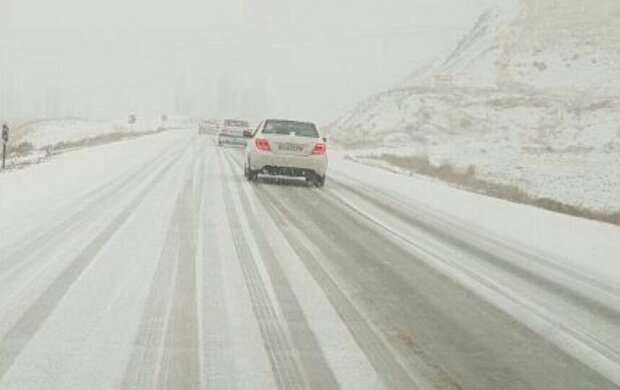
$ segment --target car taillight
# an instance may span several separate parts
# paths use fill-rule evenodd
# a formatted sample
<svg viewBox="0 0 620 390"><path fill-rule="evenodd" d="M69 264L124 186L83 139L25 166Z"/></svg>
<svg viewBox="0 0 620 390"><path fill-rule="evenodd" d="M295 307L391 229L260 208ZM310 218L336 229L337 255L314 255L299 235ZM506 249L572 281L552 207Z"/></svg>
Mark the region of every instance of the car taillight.
<svg viewBox="0 0 620 390"><path fill-rule="evenodd" d="M315 155L321 155L325 153L326 151L326 144L321 142L317 143L316 143L312 151L312 154Z"/></svg>
<svg viewBox="0 0 620 390"><path fill-rule="evenodd" d="M263 151L269 151L271 150L270 145L267 139L263 138L256 138L255 141L256 148Z"/></svg>

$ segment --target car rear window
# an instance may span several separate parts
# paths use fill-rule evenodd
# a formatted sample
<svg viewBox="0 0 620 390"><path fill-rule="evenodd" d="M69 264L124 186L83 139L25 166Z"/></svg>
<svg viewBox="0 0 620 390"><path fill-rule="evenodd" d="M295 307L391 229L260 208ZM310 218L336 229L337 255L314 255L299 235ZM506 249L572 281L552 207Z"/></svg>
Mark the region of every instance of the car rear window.
<svg viewBox="0 0 620 390"><path fill-rule="evenodd" d="M296 136L318 138L318 132L314 124L305 122L285 121L275 121L267 121L263 130L263 134L295 135Z"/></svg>
<svg viewBox="0 0 620 390"><path fill-rule="evenodd" d="M224 124L229 127L249 127L249 125L246 121L232 120L226 120Z"/></svg>

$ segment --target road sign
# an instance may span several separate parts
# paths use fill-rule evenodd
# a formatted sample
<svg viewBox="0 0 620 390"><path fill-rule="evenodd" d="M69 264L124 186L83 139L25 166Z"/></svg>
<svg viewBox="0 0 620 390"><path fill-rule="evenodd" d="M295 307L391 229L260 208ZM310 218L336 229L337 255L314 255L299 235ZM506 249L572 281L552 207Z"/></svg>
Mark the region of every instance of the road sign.
<svg viewBox="0 0 620 390"><path fill-rule="evenodd" d="M9 138L9 127L5 124L3 124L2 129L2 139L4 143L8 142Z"/></svg>
<svg viewBox="0 0 620 390"><path fill-rule="evenodd" d="M6 156L7 150L6 145L9 139L9 127L5 124L3 124L2 129L2 138L3 142L2 153L2 169L5 169Z"/></svg>

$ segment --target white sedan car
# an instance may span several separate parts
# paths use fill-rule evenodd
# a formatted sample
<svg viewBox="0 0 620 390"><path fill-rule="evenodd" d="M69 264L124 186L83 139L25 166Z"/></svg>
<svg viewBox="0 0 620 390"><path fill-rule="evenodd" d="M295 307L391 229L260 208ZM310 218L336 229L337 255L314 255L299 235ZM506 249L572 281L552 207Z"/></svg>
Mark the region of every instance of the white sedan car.
<svg viewBox="0 0 620 390"><path fill-rule="evenodd" d="M218 145L220 146L224 144L231 145L245 145L247 140L244 137L244 133L249 130L249 126L248 122L241 120L234 120L227 119L223 123L221 128L217 136Z"/></svg>
<svg viewBox="0 0 620 390"><path fill-rule="evenodd" d="M251 138L246 147L245 154L245 176L250 181L256 180L259 174L263 174L275 176L302 177L310 184L320 187L324 186L328 164L325 138L321 138L317 129L313 123L284 120L277 120L269 119L262 122L253 133L248 131L244 133L247 138Z"/></svg>

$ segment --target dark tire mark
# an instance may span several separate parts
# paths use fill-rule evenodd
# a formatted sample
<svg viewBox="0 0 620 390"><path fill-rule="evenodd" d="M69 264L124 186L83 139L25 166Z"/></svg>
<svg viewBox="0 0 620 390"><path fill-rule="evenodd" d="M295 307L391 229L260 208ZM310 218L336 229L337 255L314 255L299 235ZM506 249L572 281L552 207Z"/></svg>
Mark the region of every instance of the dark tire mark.
<svg viewBox="0 0 620 390"><path fill-rule="evenodd" d="M473 244L468 240L460 237L453 230L438 221L430 222L434 220L430 215L423 218L415 218L403 212L387 202L381 202L364 192L343 183L335 181L339 187L354 194L378 207L392 216L410 225L427 232L447 243L511 274L545 287L556 295L566 297L580 306L585 307L597 315L615 323L620 323L620 291L617 287L604 285L600 281L592 280L587 276L565 268L561 268L542 259L529 254L523 253L515 248L510 248L514 255L522 261L508 261L493 253L493 247L496 243L487 242L484 247ZM590 296L590 290L599 291L609 298L604 302ZM526 266L533 263L543 268L545 272L535 272ZM342 204L341 200L332 195L332 201ZM460 232L461 237L466 232ZM344 207L351 208L347 205L343 204Z"/></svg>
<svg viewBox="0 0 620 390"><path fill-rule="evenodd" d="M159 388L190 389L199 388L198 345L198 328L196 298L196 231L197 225L192 181L186 181L177 200L168 232L145 305L132 353L123 380L122 389L150 389Z"/></svg>
<svg viewBox="0 0 620 390"><path fill-rule="evenodd" d="M308 248L294 235L290 227L290 221L301 217L293 215L282 207L279 202L266 194L262 191L256 190L257 195L277 224L287 240L302 261L309 272L323 290L340 317L373 367L388 388L399 389L415 389L419 386L409 375L377 334L369 327L364 318L351 302L345 294Z"/></svg>
<svg viewBox="0 0 620 390"><path fill-rule="evenodd" d="M273 285L274 290L292 337L292 340L299 355L311 389L339 389L339 384L325 358L314 333L311 328L290 284L272 249L243 190L239 189L238 193L244 210L244 214L247 218L254 234L261 254Z"/></svg>
<svg viewBox="0 0 620 390"><path fill-rule="evenodd" d="M9 273L16 267L25 267L33 261L37 260L36 253L45 253L58 242L76 229L83 229L83 225L92 220L95 215L101 214L101 210L105 210L105 206L113 202L113 197L124 192L134 184L136 179L161 164L160 160L150 160L129 174L122 177L115 183L107 183L74 202L69 212L70 216L66 218L65 211L59 214L59 222L51 226L44 226L38 231L31 233L26 241L16 248L4 254L3 258L0 262L0 275ZM174 159L180 154L176 148L169 155Z"/></svg>
<svg viewBox="0 0 620 390"><path fill-rule="evenodd" d="M199 387L198 346L198 336L196 272L196 241L197 221L192 194L191 183L187 182L183 195L184 200L181 205L182 224L179 228L180 242L178 254L178 267L174 284L175 288L170 320L164 348L164 354L158 382L158 388L185 389L193 389Z"/></svg>
<svg viewBox="0 0 620 390"><path fill-rule="evenodd" d="M391 341L403 354L419 353L430 358L429 365L438 367L448 379L466 388L574 388L614 388L610 383L579 362L547 343L544 339L498 309L477 297L399 246L390 234L332 199L322 191L287 191L283 188L276 188L278 204L295 209L290 220L303 232L310 233L334 271L354 292L356 298ZM415 350L407 352L408 346L414 346Z"/></svg>
<svg viewBox="0 0 620 390"><path fill-rule="evenodd" d="M447 376L447 381L468 388L492 389L499 388L580 389L616 388L613 384L555 347L517 321L458 285L402 248L392 233L351 208L328 191L305 190L289 187L261 185L254 186L256 193L269 192L274 205L290 211L285 220L292 224L323 253L319 258L346 290L350 298L358 303L382 332L409 362L417 354L430 359L429 365ZM405 208L399 211L401 215L408 213Z"/></svg>
<svg viewBox="0 0 620 390"><path fill-rule="evenodd" d="M203 192L204 209L200 212L202 228L202 258L200 258L202 269L198 277L202 278L202 288L199 292L203 298L202 307L199 308L202 316L202 334L204 363L202 370L207 371L201 387L207 389L230 390L235 389L235 376L230 374L235 372L235 364L229 330L230 329L228 300L223 279L223 261L226 257L222 251L222 247L217 237L221 221L216 218L216 194L204 185ZM217 178L219 173L215 169L212 159L218 155L214 149L210 157L207 176L213 179Z"/></svg>
<svg viewBox="0 0 620 390"><path fill-rule="evenodd" d="M252 254L244 236L237 212L232 201L232 196L227 180L223 177L222 184L224 195L225 205L235 248L250 297L255 316L258 323L264 346L271 364L273 374L277 385L279 389L303 389L307 387L301 370L296 360L295 351L290 344L284 328L271 302L267 291L256 264L256 260Z"/></svg>
<svg viewBox="0 0 620 390"><path fill-rule="evenodd" d="M170 170L177 160L173 160L162 168L156 176L148 182L146 186L107 226L95 239L91 241L24 313L0 341L0 379L4 376L16 359L62 299L73 284L93 261L106 244L123 224L127 221L161 177Z"/></svg>

